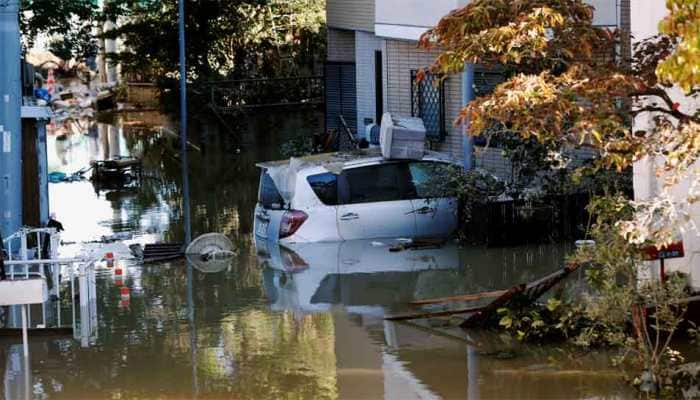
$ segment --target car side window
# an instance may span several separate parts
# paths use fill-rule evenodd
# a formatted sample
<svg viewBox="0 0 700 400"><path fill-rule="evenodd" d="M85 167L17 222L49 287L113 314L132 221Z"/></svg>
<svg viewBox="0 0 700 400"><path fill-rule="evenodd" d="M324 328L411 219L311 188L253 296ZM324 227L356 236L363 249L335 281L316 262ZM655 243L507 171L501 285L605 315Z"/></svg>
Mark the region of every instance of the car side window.
<svg viewBox="0 0 700 400"><path fill-rule="evenodd" d="M340 198L342 204L353 204L373 202L392 201L403 200L409 198L410 194L410 176L406 163L389 163L348 169L343 171L341 175Z"/></svg>
<svg viewBox="0 0 700 400"><path fill-rule="evenodd" d="M421 161L423 162L411 162L409 165L412 186L415 190L415 194L414 198L429 198L444 197L444 194L440 191L444 190L443 185L449 177L449 172L450 164L439 162Z"/></svg>
<svg viewBox="0 0 700 400"><path fill-rule="evenodd" d="M308 176L307 180L312 189L321 202L326 205L338 205L338 192L337 175L329 172Z"/></svg>

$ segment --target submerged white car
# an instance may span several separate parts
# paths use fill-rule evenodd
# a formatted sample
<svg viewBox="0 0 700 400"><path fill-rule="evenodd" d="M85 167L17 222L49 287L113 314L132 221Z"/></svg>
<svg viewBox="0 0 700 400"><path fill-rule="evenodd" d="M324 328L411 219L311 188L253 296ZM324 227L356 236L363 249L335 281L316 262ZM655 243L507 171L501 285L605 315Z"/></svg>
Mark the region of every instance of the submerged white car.
<svg viewBox="0 0 700 400"><path fill-rule="evenodd" d="M318 242L381 238L447 237L457 228L457 202L455 198L435 198L430 195L435 180L445 176L447 168L454 163L438 153L429 152L420 160L385 160L375 148L347 153L332 153L257 164L262 169L254 222L255 238L284 243Z"/></svg>

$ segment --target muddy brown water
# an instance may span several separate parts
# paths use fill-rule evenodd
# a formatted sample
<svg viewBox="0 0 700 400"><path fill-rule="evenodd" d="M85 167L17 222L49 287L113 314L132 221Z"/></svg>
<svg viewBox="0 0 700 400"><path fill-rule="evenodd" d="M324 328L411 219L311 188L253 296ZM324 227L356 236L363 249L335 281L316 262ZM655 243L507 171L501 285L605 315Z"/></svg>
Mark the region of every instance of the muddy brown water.
<svg viewBox="0 0 700 400"><path fill-rule="evenodd" d="M251 116L245 125L234 126L252 146L240 154L226 132L200 121L192 130L193 140L201 148L190 153L192 228L194 236L211 231L225 233L237 245L238 253L231 263L211 269L199 269L180 261L143 266L131 259L125 244L182 240L182 199L176 138L169 133L174 128L170 119L156 113L124 114L97 124L85 120L88 134L57 132L49 138L50 171L74 172L96 159L132 155L143 157L145 178L131 189L98 188L88 181L50 184L51 207L66 228L64 255L101 247L87 242L120 233L126 241L110 245L126 273L123 279L114 278L112 270L99 270L95 280L96 296L89 300L95 315L79 322L76 337L31 340L30 392L25 389L19 344L0 340L0 393L7 399L486 399L635 398L603 352L584 356L553 346L521 346L492 333L474 332L463 336L485 345L475 347L458 338L442 336L407 324L385 322L383 316L405 311L410 300L504 288L545 275L559 267L569 247L564 244L493 249L449 245L442 249L389 253L381 240L312 245L291 253L269 243L254 242L252 232L252 214L257 195L258 172L253 163L280 157L278 143L295 134L304 134L318 128L320 116L312 112L285 112ZM129 287L130 298L120 297L121 286ZM69 321L72 312L66 304L61 314Z"/></svg>

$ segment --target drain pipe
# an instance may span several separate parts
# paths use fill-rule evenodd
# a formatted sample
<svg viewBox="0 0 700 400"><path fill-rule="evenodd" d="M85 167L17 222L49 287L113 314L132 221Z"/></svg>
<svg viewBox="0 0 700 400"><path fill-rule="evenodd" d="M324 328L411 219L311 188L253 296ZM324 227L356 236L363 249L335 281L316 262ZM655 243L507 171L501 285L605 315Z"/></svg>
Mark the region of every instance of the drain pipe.
<svg viewBox="0 0 700 400"><path fill-rule="evenodd" d="M20 42L19 23L19 0L0 0L0 60L6 60L0 63L0 140L2 144L2 154L0 158L0 228L4 237L8 237L21 228L22 208L22 199L21 120Z"/></svg>
<svg viewBox="0 0 700 400"><path fill-rule="evenodd" d="M466 107L474 98L474 65L470 63L465 63L464 70L462 74L462 107ZM462 146L463 154L463 167L465 170L469 170L473 169L473 138L468 134L468 130L470 121L467 119L463 125L464 129Z"/></svg>

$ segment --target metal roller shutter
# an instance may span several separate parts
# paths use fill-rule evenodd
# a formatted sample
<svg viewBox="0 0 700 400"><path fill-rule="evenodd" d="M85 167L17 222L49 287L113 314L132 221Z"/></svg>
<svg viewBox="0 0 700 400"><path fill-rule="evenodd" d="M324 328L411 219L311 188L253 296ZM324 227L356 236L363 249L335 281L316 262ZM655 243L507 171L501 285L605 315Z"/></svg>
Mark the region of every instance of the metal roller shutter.
<svg viewBox="0 0 700 400"><path fill-rule="evenodd" d="M325 117L326 129L341 129L340 115L342 115L347 123L350 129L356 132L357 128L357 110L356 87L356 76L355 63L347 62L327 62L325 65L325 81L326 115Z"/></svg>

